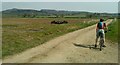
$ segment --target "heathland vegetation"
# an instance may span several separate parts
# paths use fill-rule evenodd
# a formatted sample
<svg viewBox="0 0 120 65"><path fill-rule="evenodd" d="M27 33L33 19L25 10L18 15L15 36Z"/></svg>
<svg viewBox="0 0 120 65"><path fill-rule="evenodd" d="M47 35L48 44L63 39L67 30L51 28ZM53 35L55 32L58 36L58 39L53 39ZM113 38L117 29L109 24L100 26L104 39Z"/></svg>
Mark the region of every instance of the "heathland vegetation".
<svg viewBox="0 0 120 65"><path fill-rule="evenodd" d="M94 13L88 12L70 11L64 11L52 10L48 10L44 9L39 11L37 10L18 9L15 8L16 9L11 9L3 11L2 12L2 19L3 17L2 24L3 22L2 29L2 56L4 57L6 56L15 54L23 51L27 49L32 48L41 44L45 43L45 42L50 40L61 35L86 27L92 25L96 23L100 17L107 19L108 18L112 18L116 17L117 14L103 13ZM52 23L50 22L56 20L60 20L58 21L64 20L68 22L67 24L50 24ZM109 36L115 32L108 32L107 37L110 38ZM110 28L111 27L112 29L112 25L114 29L114 27L112 24L116 24L114 25L118 24L116 23L116 22L111 24ZM116 30L115 28L116 32L117 31L117 28ZM118 33L114 34L116 35ZM112 36L116 37L113 35L112 35ZM115 27L116 28L116 26Z"/></svg>
<svg viewBox="0 0 120 65"><path fill-rule="evenodd" d="M106 38L113 42L116 42L117 44L118 40L118 21L120 21L120 19L116 20L112 20L114 21L108 26L108 30L111 30L106 33Z"/></svg>
<svg viewBox="0 0 120 65"><path fill-rule="evenodd" d="M41 18L37 19L39 18L34 19L28 18L3 18L3 23L2 27L3 27L2 39L3 37L2 41L3 45L2 43L2 48L3 52L2 50L3 57L10 55L14 55L13 54L21 52L29 48L31 48L39 45L56 37L67 33L70 32L86 27L92 25L96 23L96 21L91 21L91 19L63 19L69 22L67 23L69 24L51 24L51 21L55 19L53 18Z"/></svg>

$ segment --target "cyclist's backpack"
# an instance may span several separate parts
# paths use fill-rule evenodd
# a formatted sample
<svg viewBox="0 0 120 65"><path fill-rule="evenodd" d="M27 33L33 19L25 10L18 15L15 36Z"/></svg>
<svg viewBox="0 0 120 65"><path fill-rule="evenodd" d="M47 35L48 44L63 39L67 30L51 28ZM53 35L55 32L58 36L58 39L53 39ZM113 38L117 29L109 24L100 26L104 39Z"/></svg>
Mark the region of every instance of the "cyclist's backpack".
<svg viewBox="0 0 120 65"><path fill-rule="evenodd" d="M98 25L99 30L100 29L104 29L104 28L106 24L102 22L99 22Z"/></svg>

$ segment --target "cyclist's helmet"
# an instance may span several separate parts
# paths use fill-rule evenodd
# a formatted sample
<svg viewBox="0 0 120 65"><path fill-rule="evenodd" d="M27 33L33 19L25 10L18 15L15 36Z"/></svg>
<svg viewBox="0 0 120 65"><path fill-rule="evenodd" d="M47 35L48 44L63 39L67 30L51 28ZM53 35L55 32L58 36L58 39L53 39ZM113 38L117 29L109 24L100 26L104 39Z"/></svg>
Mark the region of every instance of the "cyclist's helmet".
<svg viewBox="0 0 120 65"><path fill-rule="evenodd" d="M100 22L103 22L104 20L105 19L100 19Z"/></svg>

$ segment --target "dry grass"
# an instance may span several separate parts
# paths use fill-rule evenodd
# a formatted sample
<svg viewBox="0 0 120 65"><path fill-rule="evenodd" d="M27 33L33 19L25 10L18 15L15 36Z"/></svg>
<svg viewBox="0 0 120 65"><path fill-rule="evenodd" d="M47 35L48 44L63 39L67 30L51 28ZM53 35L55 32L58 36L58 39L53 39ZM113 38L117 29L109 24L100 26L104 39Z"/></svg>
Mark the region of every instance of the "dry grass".
<svg viewBox="0 0 120 65"><path fill-rule="evenodd" d="M3 57L10 55L11 55L22 52L23 51L30 48L37 46L58 36L74 31L94 24L97 22L93 22L85 23L90 20L91 19L63 19L66 20L70 23L66 24L50 24L51 20L52 21L57 19L49 18L42 18L38 19L32 18L34 19L30 18L29 19L25 18L17 18L19 19L11 18L3 18L3 23L2 28L3 26L2 36L3 34L2 39L3 37L2 41L3 45L2 46L3 51L2 54ZM86 22L84 22L85 20Z"/></svg>

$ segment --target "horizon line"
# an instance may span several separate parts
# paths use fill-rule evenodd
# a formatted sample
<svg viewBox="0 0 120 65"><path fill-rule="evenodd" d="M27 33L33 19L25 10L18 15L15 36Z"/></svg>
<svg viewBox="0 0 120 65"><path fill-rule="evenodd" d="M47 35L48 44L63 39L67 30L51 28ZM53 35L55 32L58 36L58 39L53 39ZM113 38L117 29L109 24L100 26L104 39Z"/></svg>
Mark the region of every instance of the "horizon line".
<svg viewBox="0 0 120 65"><path fill-rule="evenodd" d="M73 11L80 12L84 12L97 13L120 13L118 12L101 12L91 11L79 10L71 10L59 9L46 8L39 9L29 8L7 8L9 9L1 10L1 12L4 11L12 9L17 9L30 10L38 10L36 11L45 10L43 9L47 10L51 10L62 11Z"/></svg>

